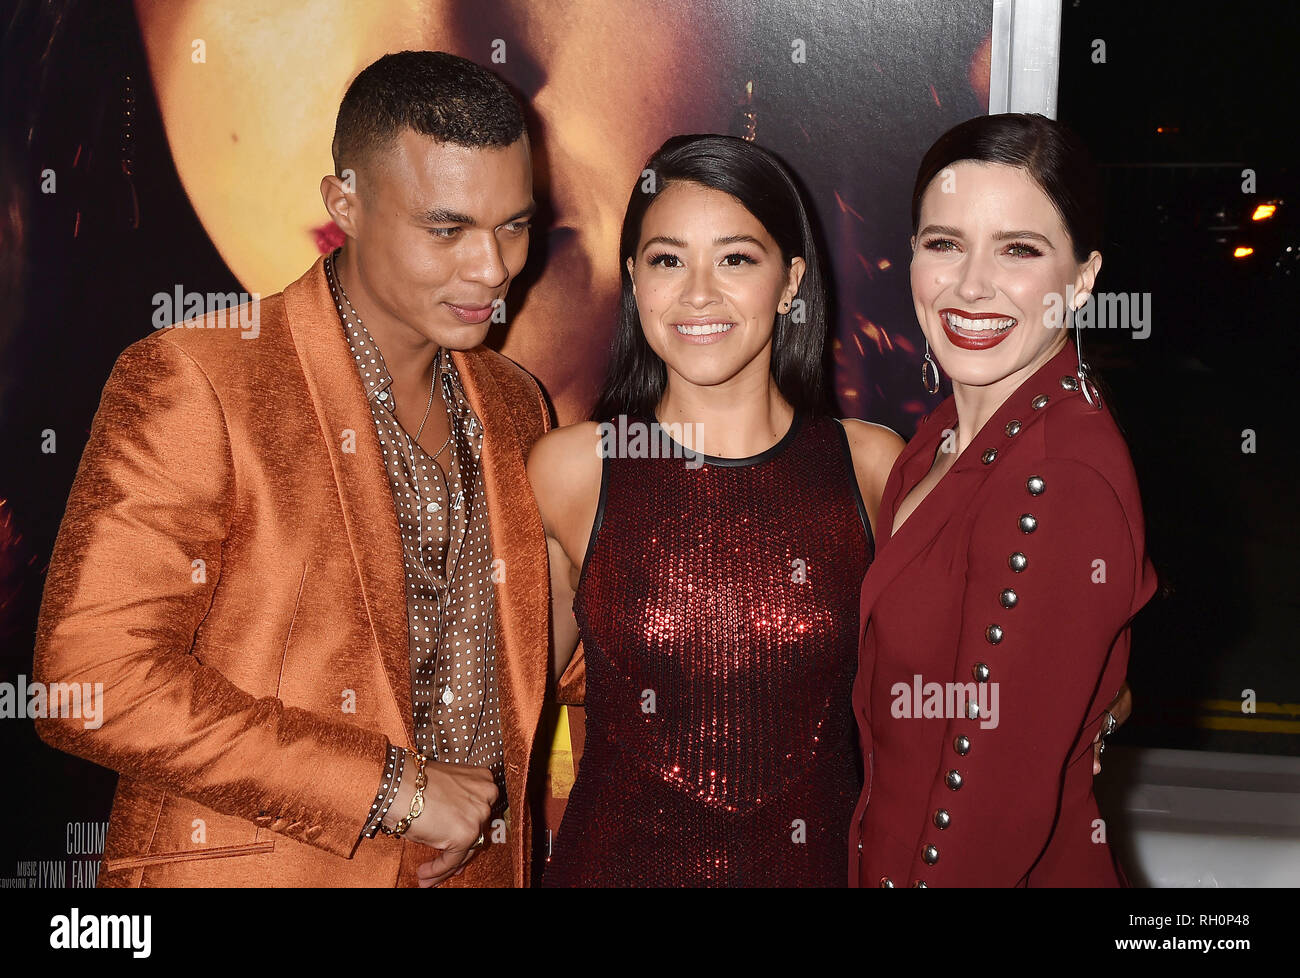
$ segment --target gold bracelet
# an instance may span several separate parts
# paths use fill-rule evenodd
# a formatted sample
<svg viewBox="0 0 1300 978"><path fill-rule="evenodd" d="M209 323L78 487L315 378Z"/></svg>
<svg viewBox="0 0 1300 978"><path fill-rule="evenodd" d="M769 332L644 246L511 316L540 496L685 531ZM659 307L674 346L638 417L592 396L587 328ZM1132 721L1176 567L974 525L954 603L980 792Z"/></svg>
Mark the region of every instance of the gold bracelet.
<svg viewBox="0 0 1300 978"><path fill-rule="evenodd" d="M416 792L412 799L409 814L399 821L394 829L390 834L394 838L401 838L410 827L413 821L422 813L424 806L423 791L427 784L427 780L424 772L425 764L425 758L419 754L415 754L418 767L415 783Z"/></svg>

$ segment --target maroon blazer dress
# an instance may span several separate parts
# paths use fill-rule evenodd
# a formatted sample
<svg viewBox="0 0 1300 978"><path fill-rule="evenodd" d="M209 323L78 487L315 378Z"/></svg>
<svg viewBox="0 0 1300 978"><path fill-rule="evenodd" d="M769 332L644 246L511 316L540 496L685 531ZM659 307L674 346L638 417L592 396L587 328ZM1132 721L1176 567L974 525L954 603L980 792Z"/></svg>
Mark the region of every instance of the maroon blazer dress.
<svg viewBox="0 0 1300 978"><path fill-rule="evenodd" d="M867 777L849 832L851 886L1116 886L1125 882L1110 850L1092 790L1092 741L1127 672L1130 620L1156 590L1155 572L1145 552L1142 508L1131 457L1108 409L1091 407L1078 387L1076 351L1072 340L1007 399L894 537L891 532L898 505L929 470L957 415L951 396L925 418L888 478L878 521L879 551L862 584L860 662L853 698Z"/></svg>

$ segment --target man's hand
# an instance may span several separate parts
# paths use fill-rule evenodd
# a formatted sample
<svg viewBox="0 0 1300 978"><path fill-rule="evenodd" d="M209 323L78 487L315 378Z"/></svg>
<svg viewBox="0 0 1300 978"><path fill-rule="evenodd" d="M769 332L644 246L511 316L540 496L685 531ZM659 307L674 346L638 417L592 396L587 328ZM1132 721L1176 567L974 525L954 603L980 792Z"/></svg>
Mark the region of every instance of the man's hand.
<svg viewBox="0 0 1300 978"><path fill-rule="evenodd" d="M1108 710L1115 718L1117 726L1121 725L1131 716L1132 706L1131 689L1125 681L1113 702L1109 705ZM1094 776L1100 773L1101 769L1101 730L1094 739L1094 761L1093 770Z"/></svg>
<svg viewBox="0 0 1300 978"><path fill-rule="evenodd" d="M403 837L441 851L437 858L418 867L417 872L421 888L434 886L451 876L476 852L475 843L487 829L492 807L499 793L491 772L486 768L440 762L427 762L425 768L424 810L411 824ZM399 791L383 820L390 829L409 813L419 767L408 752Z"/></svg>

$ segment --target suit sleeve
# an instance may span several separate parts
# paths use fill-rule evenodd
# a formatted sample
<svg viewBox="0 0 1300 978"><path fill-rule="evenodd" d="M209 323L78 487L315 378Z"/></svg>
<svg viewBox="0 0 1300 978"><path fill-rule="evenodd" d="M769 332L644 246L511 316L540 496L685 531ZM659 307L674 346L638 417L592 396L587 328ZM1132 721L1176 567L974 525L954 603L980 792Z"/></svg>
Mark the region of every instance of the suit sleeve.
<svg viewBox="0 0 1300 978"><path fill-rule="evenodd" d="M913 857L912 876L936 885L1013 886L1023 882L1050 841L1060 816L1067 767L1086 761L1090 789L1092 736L1102 708L1117 690L1101 689L1103 674L1121 681L1127 662L1111 661L1116 640L1131 617L1136 562L1126 513L1110 483L1087 464L1067 459L1043 459L1009 466L997 475L972 526L955 675L933 678L962 685L978 695L985 686L984 712L973 720L962 710L950 716Z"/></svg>
<svg viewBox="0 0 1300 978"><path fill-rule="evenodd" d="M53 551L36 636L34 675L41 683L103 683L98 726L70 717L37 719L36 730L45 743L164 790L347 858L355 849L390 747L384 735L285 704L276 698L251 696L193 654L194 639L220 584L224 541L230 536L237 486L221 403L200 367L178 346L160 337L134 345L121 355L104 389Z"/></svg>

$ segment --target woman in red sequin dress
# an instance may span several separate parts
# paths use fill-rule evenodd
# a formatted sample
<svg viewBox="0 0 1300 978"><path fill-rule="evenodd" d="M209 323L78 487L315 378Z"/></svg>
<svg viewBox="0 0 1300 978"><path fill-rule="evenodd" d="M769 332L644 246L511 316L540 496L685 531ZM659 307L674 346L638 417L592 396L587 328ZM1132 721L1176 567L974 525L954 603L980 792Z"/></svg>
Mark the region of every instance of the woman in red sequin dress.
<svg viewBox="0 0 1300 978"><path fill-rule="evenodd" d="M862 780L850 704L857 642L856 589L874 554L872 523L887 472L903 443L888 429L858 421L839 422L823 410L822 389L825 305L813 236L795 185L774 156L743 140L720 136L674 137L652 157L631 196L621 240L623 298L609 377L592 421L555 430L538 442L528 463L552 556L556 675L568 689L584 681L587 731L583 757L543 881L548 886L843 886L849 873L843 843Z"/></svg>

